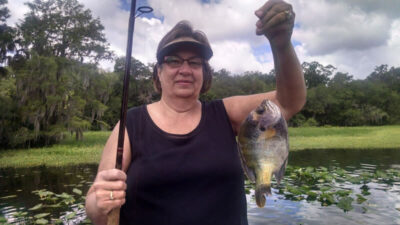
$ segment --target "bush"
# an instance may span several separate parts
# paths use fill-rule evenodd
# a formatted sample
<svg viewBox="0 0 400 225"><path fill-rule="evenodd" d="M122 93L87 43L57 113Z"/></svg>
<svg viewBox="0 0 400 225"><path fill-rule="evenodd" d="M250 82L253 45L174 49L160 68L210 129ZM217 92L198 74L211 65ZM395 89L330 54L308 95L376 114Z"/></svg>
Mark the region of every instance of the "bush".
<svg viewBox="0 0 400 225"><path fill-rule="evenodd" d="M313 118L310 118L306 120L302 125L304 127L310 127L317 126L319 125L317 121Z"/></svg>

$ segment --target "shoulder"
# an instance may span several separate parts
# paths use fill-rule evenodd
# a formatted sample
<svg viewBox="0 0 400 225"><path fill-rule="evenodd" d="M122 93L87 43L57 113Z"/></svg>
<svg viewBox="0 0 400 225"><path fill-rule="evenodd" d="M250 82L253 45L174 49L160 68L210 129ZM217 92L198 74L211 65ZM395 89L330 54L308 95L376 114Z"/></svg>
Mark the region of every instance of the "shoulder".
<svg viewBox="0 0 400 225"><path fill-rule="evenodd" d="M138 105L140 106L135 106L130 108L127 110L127 114L133 114L141 112L146 106L147 105Z"/></svg>
<svg viewBox="0 0 400 225"><path fill-rule="evenodd" d="M205 102L202 102L202 103L204 106L205 113L210 114L208 113L226 114L226 109L224 103L222 99L216 99L218 100L213 100Z"/></svg>

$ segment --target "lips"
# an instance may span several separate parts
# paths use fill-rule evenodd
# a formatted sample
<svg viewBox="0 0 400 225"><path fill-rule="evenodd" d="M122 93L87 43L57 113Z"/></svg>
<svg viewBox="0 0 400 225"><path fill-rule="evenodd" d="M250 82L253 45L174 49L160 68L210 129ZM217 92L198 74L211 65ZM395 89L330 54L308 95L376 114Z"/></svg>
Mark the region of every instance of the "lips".
<svg viewBox="0 0 400 225"><path fill-rule="evenodd" d="M190 80L178 80L176 81L175 82L175 83L182 84L187 84L194 83Z"/></svg>

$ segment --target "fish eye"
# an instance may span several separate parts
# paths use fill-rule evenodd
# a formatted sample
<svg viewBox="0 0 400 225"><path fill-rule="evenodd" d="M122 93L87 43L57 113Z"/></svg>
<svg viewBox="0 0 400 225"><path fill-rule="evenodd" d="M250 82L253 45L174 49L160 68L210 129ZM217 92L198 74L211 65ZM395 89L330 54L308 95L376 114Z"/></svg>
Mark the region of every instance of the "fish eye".
<svg viewBox="0 0 400 225"><path fill-rule="evenodd" d="M260 115L264 113L265 109L264 107L259 107L256 109L256 113Z"/></svg>
<svg viewBox="0 0 400 225"><path fill-rule="evenodd" d="M264 132L266 129L264 126L260 126L259 130L260 128L260 131Z"/></svg>

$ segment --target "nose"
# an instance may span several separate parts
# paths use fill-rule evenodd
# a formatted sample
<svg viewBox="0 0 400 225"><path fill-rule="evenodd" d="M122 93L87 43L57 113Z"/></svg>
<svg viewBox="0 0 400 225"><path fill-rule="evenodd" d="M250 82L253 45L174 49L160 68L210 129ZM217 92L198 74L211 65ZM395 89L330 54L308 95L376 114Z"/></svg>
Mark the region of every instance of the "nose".
<svg viewBox="0 0 400 225"><path fill-rule="evenodd" d="M185 60L181 66L179 68L179 73L185 74L193 72L192 71L192 70L187 60Z"/></svg>

